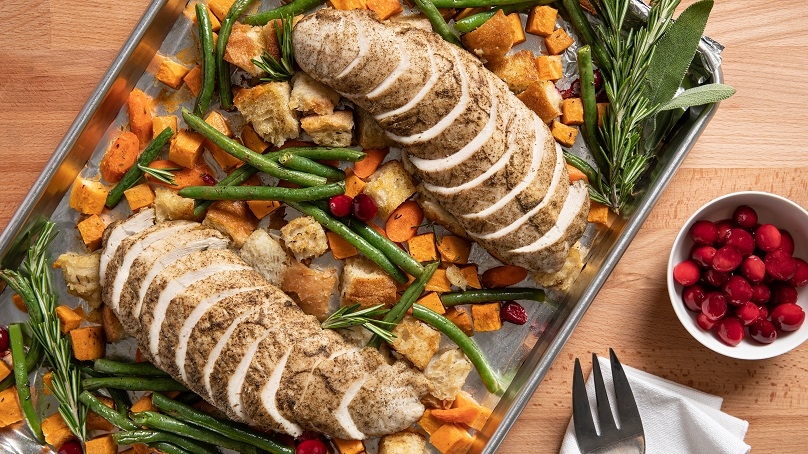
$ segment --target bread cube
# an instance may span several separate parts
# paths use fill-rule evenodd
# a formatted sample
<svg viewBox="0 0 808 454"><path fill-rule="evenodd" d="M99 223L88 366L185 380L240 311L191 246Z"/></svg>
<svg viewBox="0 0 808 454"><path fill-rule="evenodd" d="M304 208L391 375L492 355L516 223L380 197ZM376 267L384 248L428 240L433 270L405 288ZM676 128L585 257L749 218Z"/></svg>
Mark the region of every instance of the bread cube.
<svg viewBox="0 0 808 454"><path fill-rule="evenodd" d="M93 251L101 247L103 232L107 226L99 216L94 214L80 222L77 225L80 235L84 243L89 250Z"/></svg>
<svg viewBox="0 0 808 454"><path fill-rule="evenodd" d="M345 147L350 146L352 138L353 120L353 116L351 112L347 111L338 111L326 115L308 116L301 119L301 126L306 133L310 136L315 143L322 146Z"/></svg>
<svg viewBox="0 0 808 454"><path fill-rule="evenodd" d="M393 160L384 164L370 177L364 192L374 200L378 206L380 218L386 220L397 207L416 192L416 188L413 183L410 175L399 161Z"/></svg>
<svg viewBox="0 0 808 454"><path fill-rule="evenodd" d="M241 135L241 140L244 145L251 150L257 153L263 153L269 148L269 144L266 142L259 136L251 125L247 124L242 130Z"/></svg>
<svg viewBox="0 0 808 454"><path fill-rule="evenodd" d="M85 179L81 177L77 177L73 185L69 201L69 206L80 213L94 215L101 214L105 206L107 196L109 191L102 183L95 181Z"/></svg>
<svg viewBox="0 0 808 454"><path fill-rule="evenodd" d="M531 9L526 23L525 30L528 33L544 37L551 35L555 29L555 27L558 11L550 6L536 6Z"/></svg>
<svg viewBox="0 0 808 454"><path fill-rule="evenodd" d="M315 316L319 321L324 321L331 312L329 303L338 281L336 268L331 267L323 270L306 266L293 259L284 272L280 288L291 297L306 314Z"/></svg>
<svg viewBox="0 0 808 454"><path fill-rule="evenodd" d="M124 191L124 196L128 203L130 208L133 212L145 207L152 205L155 197L154 193L149 185L144 183L132 187Z"/></svg>
<svg viewBox="0 0 808 454"><path fill-rule="evenodd" d="M323 226L310 216L303 216L291 220L287 225L280 229L282 239L287 249L294 254L295 258L299 261L323 255L328 249L328 241Z"/></svg>
<svg viewBox="0 0 808 454"><path fill-rule="evenodd" d="M561 291L566 291L572 284L578 276L583 267L583 264L578 243L571 248L564 264L560 270L554 273L535 273L534 277L537 283L543 287Z"/></svg>
<svg viewBox="0 0 808 454"><path fill-rule="evenodd" d="M538 71L539 79L544 80L557 81L563 77L563 69L561 57L558 55L543 55L536 58L536 64Z"/></svg>
<svg viewBox="0 0 808 454"><path fill-rule="evenodd" d="M202 223L207 226L213 227L231 238L237 248L241 248L248 238L257 227L258 222L247 207L246 202L242 201L230 201L223 200L214 202L209 208L206 215Z"/></svg>
<svg viewBox="0 0 808 454"><path fill-rule="evenodd" d="M578 134L578 129L574 127L566 125L558 121L554 120L551 127L551 132L555 140L563 146L568 148L573 146Z"/></svg>
<svg viewBox="0 0 808 454"><path fill-rule="evenodd" d="M513 45L517 45L522 43L526 41L526 36L522 24L520 15L517 11L516 13L512 13L506 16L510 22L513 35Z"/></svg>
<svg viewBox="0 0 808 454"><path fill-rule="evenodd" d="M330 231L329 230L326 234L328 240L328 244L334 258L338 260L342 260L346 258L355 256L359 253L357 249L340 235Z"/></svg>
<svg viewBox="0 0 808 454"><path fill-rule="evenodd" d="M486 332L499 330L502 326L502 322L500 318L500 303L494 302L495 303L479 304L475 304L471 305L473 323L475 332Z"/></svg>
<svg viewBox="0 0 808 454"><path fill-rule="evenodd" d="M235 22L230 35L228 39L224 55L224 60L235 65L244 70L253 76L258 76L264 74L264 71L257 67L252 60L260 60L265 48L265 41L262 27L258 26L252 26Z"/></svg>
<svg viewBox="0 0 808 454"><path fill-rule="evenodd" d="M179 63L169 59L170 58L164 58L160 64L156 72L155 77L157 80L174 89L179 89L183 82L184 77L190 72L191 68L186 67Z"/></svg>
<svg viewBox="0 0 808 454"><path fill-rule="evenodd" d="M569 98L562 101L562 118L561 122L566 125L582 125L584 121L584 117L583 106L581 98Z"/></svg>
<svg viewBox="0 0 808 454"><path fill-rule="evenodd" d="M391 347L410 361L416 367L421 370L424 370L434 354L438 351L441 337L440 333L427 325L411 316L405 316L403 320L394 328L392 332L396 336L392 342Z"/></svg>
<svg viewBox="0 0 808 454"><path fill-rule="evenodd" d="M341 95L331 88L312 78L307 73L299 72L292 78L292 89L290 101L290 107L306 115L326 115L334 113L334 108L338 103Z"/></svg>
<svg viewBox="0 0 808 454"><path fill-rule="evenodd" d="M381 20L387 20L392 16L403 12L403 6L399 0L366 0L366 8L375 12Z"/></svg>
<svg viewBox="0 0 808 454"><path fill-rule="evenodd" d="M88 302L91 308L95 308L99 307L101 303L101 288L99 275L100 253L82 254L68 252L59 256L53 264L53 268L62 270L62 275L66 285L68 293L81 298Z"/></svg>
<svg viewBox="0 0 808 454"><path fill-rule="evenodd" d="M73 351L73 355L77 360L82 361L94 360L104 357L106 341L105 341L103 328L100 326L91 326L93 327L78 328L70 331L71 344Z"/></svg>
<svg viewBox="0 0 808 454"><path fill-rule="evenodd" d="M341 306L347 306L359 304L364 308L381 304L392 306L397 300L395 281L375 263L361 255L345 259L345 265L343 269L341 295Z"/></svg>
<svg viewBox="0 0 808 454"><path fill-rule="evenodd" d="M223 21L235 1L236 0L208 0L207 6L210 10L219 20L219 21Z"/></svg>
<svg viewBox="0 0 808 454"><path fill-rule="evenodd" d="M488 64L488 68L495 74L506 82L509 88L516 93L522 92L530 85L540 80L534 56L532 52L528 50L521 50L496 62Z"/></svg>
<svg viewBox="0 0 808 454"><path fill-rule="evenodd" d="M504 57L514 44L514 39L511 27L511 22L501 10L498 10L496 14L478 28L461 36L461 40L465 48L478 57L488 62L496 62Z"/></svg>
<svg viewBox="0 0 808 454"><path fill-rule="evenodd" d="M299 125L296 112L289 107L291 88L288 82L270 82L247 89L238 90L234 98L234 104L244 116L246 120L252 124L254 129L264 140L277 146L281 146L286 140L298 137L299 133Z"/></svg>
<svg viewBox="0 0 808 454"><path fill-rule="evenodd" d="M257 229L249 236L242 247L239 252L241 258L252 266L265 278L272 284L278 286L281 284L284 274L289 265L289 259L281 244L266 231L262 229Z"/></svg>
<svg viewBox="0 0 808 454"><path fill-rule="evenodd" d="M561 108L562 98L560 94L553 83L549 81L540 81L530 85L526 90L516 96L525 103L525 105L536 113L545 123L549 124L552 120L561 115Z"/></svg>
<svg viewBox="0 0 808 454"><path fill-rule="evenodd" d="M165 116L157 116L153 118L152 123L152 130L155 137L161 133L165 128L169 128L176 134L178 127L178 118L174 115L167 115Z"/></svg>
<svg viewBox="0 0 808 454"><path fill-rule="evenodd" d="M390 145L390 141L384 131L376 120L365 110L360 107L356 106L354 110L356 121L356 139L359 146L365 149L382 149Z"/></svg>
<svg viewBox="0 0 808 454"><path fill-rule="evenodd" d="M457 236L445 235L441 237L438 243L438 250L441 256L441 261L456 264L467 264L471 250L471 243L467 240Z"/></svg>
<svg viewBox="0 0 808 454"><path fill-rule="evenodd" d="M437 254L434 233L425 233L427 234L418 235L408 240L407 242L409 254L416 260L420 262L437 261Z"/></svg>
<svg viewBox="0 0 808 454"><path fill-rule="evenodd" d="M185 198L178 195L175 191L165 188L157 187L155 191L155 198L154 202L155 208L155 217L157 222L161 222L169 220L194 220L194 200L189 198Z"/></svg>
<svg viewBox="0 0 808 454"><path fill-rule="evenodd" d="M421 434L405 431L383 436L380 440L378 454L422 454L426 452L426 440Z"/></svg>
<svg viewBox="0 0 808 454"><path fill-rule="evenodd" d="M57 317L60 322L60 329L63 335L64 334L78 327L82 321L82 317L79 315L69 307L64 305L58 305L55 310Z"/></svg>
<svg viewBox="0 0 808 454"><path fill-rule="evenodd" d="M197 64L196 66L189 71L183 79L184 84L185 84L194 96L198 96L203 84L202 75L203 77L201 65Z"/></svg>
<svg viewBox="0 0 808 454"><path fill-rule="evenodd" d="M563 28L558 28L550 35L545 38L545 45L547 48L549 54L556 55L560 54L573 44L574 40L566 32Z"/></svg>
<svg viewBox="0 0 808 454"><path fill-rule="evenodd" d="M140 145L144 147L152 140L152 122L154 107L154 102L152 98L139 89L136 88L131 91L127 99L127 108L129 116L129 121L130 129L138 138Z"/></svg>
<svg viewBox="0 0 808 454"><path fill-rule="evenodd" d="M609 104L610 103L597 103L597 111L598 113L597 117L598 127L602 127L603 125L603 121L604 117L606 114Z"/></svg>
<svg viewBox="0 0 808 454"><path fill-rule="evenodd" d="M452 400L459 392L465 382L468 375L472 369L472 365L460 349L456 348L452 348L432 357L423 373L433 386L433 389L430 394L435 397L442 400Z"/></svg>

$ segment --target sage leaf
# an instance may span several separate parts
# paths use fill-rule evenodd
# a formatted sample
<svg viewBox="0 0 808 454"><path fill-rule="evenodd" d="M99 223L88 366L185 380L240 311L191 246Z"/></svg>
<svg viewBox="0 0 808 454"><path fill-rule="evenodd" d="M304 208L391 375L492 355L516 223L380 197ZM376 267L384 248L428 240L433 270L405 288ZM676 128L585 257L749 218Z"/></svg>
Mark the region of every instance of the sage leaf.
<svg viewBox="0 0 808 454"><path fill-rule="evenodd" d="M674 109L706 104L714 103L728 98L735 94L736 90L731 86L723 84L714 83L692 88L686 90L679 95L663 105L659 107L660 111L670 110Z"/></svg>
<svg viewBox="0 0 808 454"><path fill-rule="evenodd" d="M702 0L693 4L683 11L670 28L656 44L653 57L646 75L648 96L651 106L663 105L672 99L679 87L694 57L705 28L707 20L713 5L713 0Z"/></svg>

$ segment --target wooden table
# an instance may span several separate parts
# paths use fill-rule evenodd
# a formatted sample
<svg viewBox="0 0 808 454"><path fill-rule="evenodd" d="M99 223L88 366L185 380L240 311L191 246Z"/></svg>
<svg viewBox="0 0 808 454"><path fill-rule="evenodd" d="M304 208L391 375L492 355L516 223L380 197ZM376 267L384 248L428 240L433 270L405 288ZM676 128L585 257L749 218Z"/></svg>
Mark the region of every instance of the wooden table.
<svg viewBox="0 0 808 454"><path fill-rule="evenodd" d="M623 363L724 398L724 411L750 422L746 441L758 452L798 452L808 450L808 344L772 360L749 362L729 359L707 350L690 337L677 320L670 305L665 284L666 255L680 226L700 205L717 196L740 190L760 190L778 193L808 208L808 84L808 11L800 0L767 1L717 1L706 34L725 45L723 69L726 81L738 89L737 95L723 104L556 361L500 450L505 453L556 453L569 420L572 367L575 356L586 359L585 374L589 371L588 357L592 351L605 356L609 345L617 350ZM5 225L148 4L148 0L110 2L97 0L3 0L0 6L0 121L0 227Z"/></svg>

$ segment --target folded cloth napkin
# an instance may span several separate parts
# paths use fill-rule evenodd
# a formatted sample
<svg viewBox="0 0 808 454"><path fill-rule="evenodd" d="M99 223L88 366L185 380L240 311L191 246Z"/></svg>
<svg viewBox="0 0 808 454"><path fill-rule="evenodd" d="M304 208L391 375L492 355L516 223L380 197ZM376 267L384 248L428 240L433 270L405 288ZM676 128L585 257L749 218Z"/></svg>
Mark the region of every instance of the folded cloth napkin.
<svg viewBox="0 0 808 454"><path fill-rule="evenodd" d="M723 398L699 391L624 365L625 372L632 389L643 423L647 454L686 454L699 453L722 454L747 454L752 447L743 442L749 423L720 411ZM615 415L615 400L610 363L608 359L598 358L612 409ZM561 454L581 454L575 437L573 422L570 420L561 448ZM586 386L595 423L598 428L593 377L591 373Z"/></svg>

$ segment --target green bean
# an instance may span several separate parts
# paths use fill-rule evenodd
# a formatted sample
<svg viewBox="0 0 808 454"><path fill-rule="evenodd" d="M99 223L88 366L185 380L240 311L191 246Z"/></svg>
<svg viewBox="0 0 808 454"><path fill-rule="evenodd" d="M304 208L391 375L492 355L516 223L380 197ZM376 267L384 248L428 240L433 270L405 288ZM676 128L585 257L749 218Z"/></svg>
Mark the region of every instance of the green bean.
<svg viewBox="0 0 808 454"><path fill-rule="evenodd" d="M43 356L43 350L41 344L33 339L24 360L25 368L27 376L37 368ZM10 374L0 382L0 391L3 391L9 388L15 384L15 374Z"/></svg>
<svg viewBox="0 0 808 454"><path fill-rule="evenodd" d="M505 288L501 289L492 289L472 290L460 292L444 293L439 296L444 306L453 306L462 304L490 302L495 301L522 300L531 300L541 302L545 301L545 293L542 289L526 288Z"/></svg>
<svg viewBox="0 0 808 454"><path fill-rule="evenodd" d="M450 0L432 0L432 3L438 8L470 8L502 6L511 5L525 2L525 0Z"/></svg>
<svg viewBox="0 0 808 454"><path fill-rule="evenodd" d="M274 454L294 454L294 448L287 446L275 441L266 434L254 430L244 425L229 421L220 420L177 401L171 399L160 393L152 393L152 404L163 412L175 418L220 434L229 438L246 443Z"/></svg>
<svg viewBox="0 0 808 454"><path fill-rule="evenodd" d="M140 443L149 444L160 442L170 443L195 454L213 454L218 452L218 450L208 448L180 436L174 434L159 431L138 429L140 430L125 431L111 434L117 445L128 445Z"/></svg>
<svg viewBox="0 0 808 454"><path fill-rule="evenodd" d="M216 62L214 52L212 25L208 14L207 7L201 2L196 4L195 8L199 35L202 60L202 86L195 101L194 112L197 116L202 116L207 112L215 86L216 68Z"/></svg>
<svg viewBox="0 0 808 454"><path fill-rule="evenodd" d="M461 33L467 33L474 30L479 27L496 14L497 11L502 10L505 15L520 11L526 8L533 6L549 4L556 0L533 0L525 2L511 5L496 7L490 10L471 15L460 20L455 21L454 28Z"/></svg>
<svg viewBox="0 0 808 454"><path fill-rule="evenodd" d="M102 388L109 388L120 389L130 391L188 391L188 389L183 385L171 378L157 377L100 377L96 378L87 378L82 381L83 390L96 390Z"/></svg>
<svg viewBox="0 0 808 454"><path fill-rule="evenodd" d="M192 439L201 442L210 444L243 453L258 453L257 447L238 441L209 430L196 427L164 414L148 411L130 414L131 419L138 424L149 428L168 432Z"/></svg>
<svg viewBox="0 0 808 454"><path fill-rule="evenodd" d="M571 22L585 44L591 46L600 67L608 71L612 70L612 63L604 46L601 39L599 39L587 18L580 4L579 0L563 0L563 4L569 16Z"/></svg>
<svg viewBox="0 0 808 454"><path fill-rule="evenodd" d="M117 427L123 430L137 430L139 427L125 415L118 412L104 404L103 402L94 395L87 391L83 391L79 396L79 401L86 405L88 408Z"/></svg>
<svg viewBox="0 0 808 454"><path fill-rule="evenodd" d="M8 326L8 330L15 380L21 408L25 419L31 431L40 443L44 443L44 437L38 416L33 404L25 360L25 353L21 325L16 323Z"/></svg>
<svg viewBox="0 0 808 454"><path fill-rule="evenodd" d="M231 172L228 176L224 178L215 185L217 187L237 186L245 182L259 171L259 170L247 164L243 164ZM201 216L214 201L209 200L197 200L194 210L194 217L197 218Z"/></svg>
<svg viewBox="0 0 808 454"><path fill-rule="evenodd" d="M182 108L182 114L186 122L190 127L233 156L266 173L279 179L288 181L303 186L317 186L326 184L327 180L322 177L292 170L282 168L277 162L253 151L228 137L207 123L199 117L192 114L187 108Z"/></svg>
<svg viewBox="0 0 808 454"><path fill-rule="evenodd" d="M345 181L320 186L305 188L288 188L272 186L192 186L184 188L179 191L180 196L194 199L215 200L274 200L284 202L293 201L297 202L327 199L334 196L345 192Z"/></svg>
<svg viewBox="0 0 808 454"><path fill-rule="evenodd" d="M435 262L426 266L424 271L405 291L399 300L384 317L383 321L396 324L396 325L402 321L407 311L411 308L423 291L427 283L434 274L438 267L439 262ZM382 338L375 334L371 338L367 345L374 348L378 348L381 344Z"/></svg>
<svg viewBox="0 0 808 454"><path fill-rule="evenodd" d="M597 135L597 105L594 82L594 76L590 46L586 45L579 48L577 54L577 60L580 79L581 93L581 97L584 113L584 122L582 130L585 141L597 164L601 172L610 168L602 149L599 145ZM599 184L599 180L590 180L593 186Z"/></svg>
<svg viewBox="0 0 808 454"><path fill-rule="evenodd" d="M431 24L434 31L446 41L462 48L462 45L459 39L448 25L432 0L414 0L415 3L418 9L424 14Z"/></svg>
<svg viewBox="0 0 808 454"><path fill-rule="evenodd" d="M309 203L305 203L289 202L288 205L307 215L311 216L326 228L339 235L355 247L366 256L377 264L392 277L399 282L404 283L408 281L407 275L402 271L382 252L352 230L346 225L333 217L323 210Z"/></svg>
<svg viewBox="0 0 808 454"><path fill-rule="evenodd" d="M215 62L221 107L226 110L231 110L233 107L233 102L230 75L230 64L224 60L225 49L234 23L252 2L252 0L236 0L230 8L226 17L222 20L216 45Z"/></svg>
<svg viewBox="0 0 808 454"><path fill-rule="evenodd" d="M326 2L324 0L294 0L292 2L273 9L247 16L244 20L245 23L251 25L265 25L271 20L278 19L289 16L296 16L320 5Z"/></svg>
<svg viewBox="0 0 808 454"><path fill-rule="evenodd" d="M422 276L425 267L397 245L371 227L367 224L357 219L351 218L348 223L349 227L361 237L385 254L390 260L403 270L416 278Z"/></svg>
<svg viewBox="0 0 808 454"><path fill-rule="evenodd" d="M564 151L564 156L567 163L584 173L587 177L591 184L597 184L598 180L597 172L588 162L577 156L567 151Z"/></svg>
<svg viewBox="0 0 808 454"><path fill-rule="evenodd" d="M321 176L331 180L344 180L346 176L345 172L338 168L317 162L309 158L287 152L282 155L279 160L280 164L291 169L297 170Z"/></svg>
<svg viewBox="0 0 808 454"><path fill-rule="evenodd" d="M117 412L125 415L128 411L131 406L132 406L132 402L127 391L111 388L106 389L113 401L115 409Z"/></svg>
<svg viewBox="0 0 808 454"><path fill-rule="evenodd" d="M157 156L163 147L166 145L173 135L172 129L167 127L156 137L152 141L140 155L137 161L126 173L123 177L108 194L105 205L109 208L114 208L123 196L124 191L135 185L142 176L143 172L138 166L148 166Z"/></svg>
<svg viewBox="0 0 808 454"><path fill-rule="evenodd" d="M501 395L504 391L498 373L491 367L479 346L459 328L455 324L445 317L417 303L412 306L413 316L417 319L427 323L440 331L455 343L462 350L472 363L476 369L487 389L494 394Z"/></svg>
<svg viewBox="0 0 808 454"><path fill-rule="evenodd" d="M192 453L184 449L172 444L163 442L156 442L158 443L148 444L148 446L158 449L161 452L165 454L192 454Z"/></svg>
<svg viewBox="0 0 808 454"><path fill-rule="evenodd" d="M287 153L311 159L320 160L334 160L356 162L365 158L366 153L348 148L332 147L307 147L302 146L298 147L290 147L267 153L262 155L269 159L278 160Z"/></svg>
<svg viewBox="0 0 808 454"><path fill-rule="evenodd" d="M148 362L131 363L121 362L101 358L103 359L98 359L93 362L93 369L97 372L110 375L135 376L162 377L170 376L169 374Z"/></svg>

